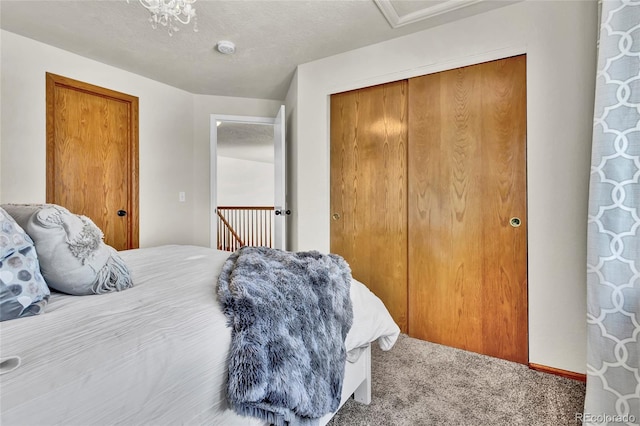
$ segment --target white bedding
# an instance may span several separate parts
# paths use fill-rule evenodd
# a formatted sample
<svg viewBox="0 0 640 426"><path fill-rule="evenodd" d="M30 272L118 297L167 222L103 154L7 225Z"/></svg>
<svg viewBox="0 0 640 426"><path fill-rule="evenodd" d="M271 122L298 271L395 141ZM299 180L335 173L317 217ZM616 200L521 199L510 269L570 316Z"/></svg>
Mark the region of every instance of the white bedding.
<svg viewBox="0 0 640 426"><path fill-rule="evenodd" d="M54 293L43 315L0 322L0 357L20 356L21 366L0 376L0 422L3 426L20 425L167 425L190 424L237 425L262 424L259 420L238 416L226 406L225 385L228 352L231 336L216 298L217 276L229 253L201 247L173 245L119 252L131 270L135 286L122 292L88 296L68 296ZM388 349L395 343L399 330L380 301L366 287L354 280L350 290L354 307L354 324L345 341L351 362L358 354L357 348L377 339L382 349Z"/></svg>

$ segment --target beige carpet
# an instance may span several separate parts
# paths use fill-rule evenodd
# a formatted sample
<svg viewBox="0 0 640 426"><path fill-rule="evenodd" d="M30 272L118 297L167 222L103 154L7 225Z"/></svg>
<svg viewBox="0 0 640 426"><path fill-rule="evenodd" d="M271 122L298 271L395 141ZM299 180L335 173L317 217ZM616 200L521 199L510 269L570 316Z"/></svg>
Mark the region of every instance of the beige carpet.
<svg viewBox="0 0 640 426"><path fill-rule="evenodd" d="M368 406L349 400L328 424L333 426L352 425L522 425L577 425L576 413L582 413L585 390L585 383L531 370L524 365L426 342L401 335L393 350L384 353L374 343L372 353L372 403Z"/></svg>

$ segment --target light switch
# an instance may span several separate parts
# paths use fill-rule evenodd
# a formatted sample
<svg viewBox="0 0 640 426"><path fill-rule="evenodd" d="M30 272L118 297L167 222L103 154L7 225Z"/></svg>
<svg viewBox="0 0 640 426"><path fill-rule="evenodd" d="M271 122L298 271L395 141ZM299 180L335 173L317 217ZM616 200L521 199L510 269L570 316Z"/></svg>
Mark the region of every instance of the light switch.
<svg viewBox="0 0 640 426"><path fill-rule="evenodd" d="M179 202L185 202L186 200L186 196L185 192L179 192Z"/></svg>

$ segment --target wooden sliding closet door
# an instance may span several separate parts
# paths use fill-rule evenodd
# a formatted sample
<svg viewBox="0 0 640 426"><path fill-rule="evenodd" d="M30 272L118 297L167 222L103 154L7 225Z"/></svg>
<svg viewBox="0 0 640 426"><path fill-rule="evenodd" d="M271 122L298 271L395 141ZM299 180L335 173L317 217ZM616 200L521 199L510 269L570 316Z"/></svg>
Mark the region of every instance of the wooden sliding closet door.
<svg viewBox="0 0 640 426"><path fill-rule="evenodd" d="M406 162L407 152L407 81L401 81L333 95L331 99L331 149L330 153L331 199L331 251L343 256L349 262L354 277L363 283L382 300L401 329L406 332L407 326L407 166Z"/></svg>
<svg viewBox="0 0 640 426"><path fill-rule="evenodd" d="M409 335L422 339L522 363L528 363L527 312L526 140L526 57L520 56L409 79L409 149L408 156L409 178L408 194L409 268Z"/></svg>

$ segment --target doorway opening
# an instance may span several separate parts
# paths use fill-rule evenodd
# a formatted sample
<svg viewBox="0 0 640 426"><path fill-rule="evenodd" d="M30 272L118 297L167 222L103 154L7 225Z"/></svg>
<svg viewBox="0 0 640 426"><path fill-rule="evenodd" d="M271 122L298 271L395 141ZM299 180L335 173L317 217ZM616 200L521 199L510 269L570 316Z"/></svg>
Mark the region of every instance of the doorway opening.
<svg viewBox="0 0 640 426"><path fill-rule="evenodd" d="M284 124L281 119L284 107L277 117L263 117L216 115L211 115L211 246L220 250L234 251L243 246L261 246L284 249L284 202L284 166Z"/></svg>

